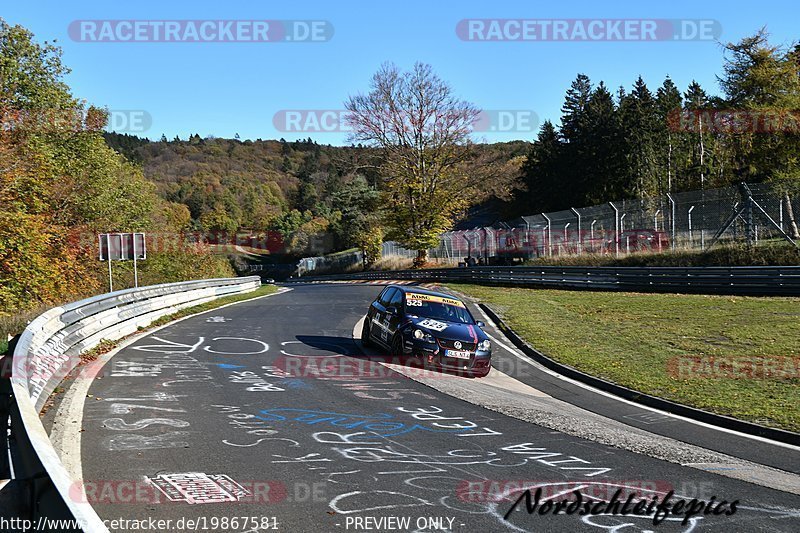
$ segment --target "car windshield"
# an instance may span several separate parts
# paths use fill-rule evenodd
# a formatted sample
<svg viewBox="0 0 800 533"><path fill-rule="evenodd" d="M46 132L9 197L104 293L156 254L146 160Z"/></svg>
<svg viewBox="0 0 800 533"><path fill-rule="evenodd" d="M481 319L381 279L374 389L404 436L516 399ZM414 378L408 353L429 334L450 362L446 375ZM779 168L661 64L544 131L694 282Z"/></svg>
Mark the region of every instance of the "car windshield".
<svg viewBox="0 0 800 533"><path fill-rule="evenodd" d="M474 324L474 320L462 302L458 300L450 298L424 294L406 293L406 307L407 313L421 317L458 323L469 324Z"/></svg>

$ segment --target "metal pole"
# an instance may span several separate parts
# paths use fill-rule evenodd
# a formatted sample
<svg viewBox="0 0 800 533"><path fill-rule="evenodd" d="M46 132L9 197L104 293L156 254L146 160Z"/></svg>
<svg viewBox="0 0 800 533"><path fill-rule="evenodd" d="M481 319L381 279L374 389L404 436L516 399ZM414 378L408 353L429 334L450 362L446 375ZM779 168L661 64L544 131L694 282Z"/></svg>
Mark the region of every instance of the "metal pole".
<svg viewBox="0 0 800 533"><path fill-rule="evenodd" d="M532 242L530 231L530 225L527 219L523 217L523 221L525 222L526 228L525 239L526 245L526 249L525 254L529 259L532 255L532 251L531 240Z"/></svg>
<svg viewBox="0 0 800 533"><path fill-rule="evenodd" d="M545 245L547 238L546 232L546 228L542 228L542 238L541 253L540 257L546 255L545 249ZM537 249L537 253L539 253L538 251Z"/></svg>
<svg viewBox="0 0 800 533"><path fill-rule="evenodd" d="M567 229L571 222L569 222L565 224L564 229L564 246L565 252L569 253L568 252L568 249L566 243L568 239L567 233Z"/></svg>
<svg viewBox="0 0 800 533"><path fill-rule="evenodd" d="M111 265L110 248L110 244L109 246L108 268L109 280L109 292L113 292L113 288L112 269Z"/></svg>
<svg viewBox="0 0 800 533"><path fill-rule="evenodd" d="M693 242L692 221L692 212L695 208L695 206L694 205L689 208L688 213L688 230L690 242L690 246L693 246Z"/></svg>
<svg viewBox="0 0 800 533"><path fill-rule="evenodd" d="M618 257L619 255L619 210L612 202L608 202L614 211L615 215L615 235L614 239L615 247L615 256Z"/></svg>
<svg viewBox="0 0 800 533"><path fill-rule="evenodd" d="M546 219L547 223L547 255L552 257L551 238L551 220L546 214L542 213L542 216Z"/></svg>
<svg viewBox="0 0 800 533"><path fill-rule="evenodd" d="M658 216L661 212L660 208L658 211L657 209L654 215L654 230L657 231L658 231Z"/></svg>
<svg viewBox="0 0 800 533"><path fill-rule="evenodd" d="M570 208L577 217L577 230L578 234L577 243L577 249L578 255L582 255L582 246L581 223L581 216L579 212L574 208Z"/></svg>
<svg viewBox="0 0 800 533"><path fill-rule="evenodd" d="M623 234L625 232L624 227L624 220L627 215L627 213L623 213L620 218L620 230ZM626 236L626 248L625 253L628 254L629 252L629 236Z"/></svg>
<svg viewBox="0 0 800 533"><path fill-rule="evenodd" d="M593 247L594 245L594 226L597 221L598 220L594 219L593 220L590 226L590 238L592 245Z"/></svg>
<svg viewBox="0 0 800 533"><path fill-rule="evenodd" d="M667 196L670 202L671 206L671 247L674 251L675 247L676 230L675 221L676 207L676 203L671 194L667 193Z"/></svg>
<svg viewBox="0 0 800 533"><path fill-rule="evenodd" d="M138 288L138 275L137 258L136 241L135 234L132 234L133 261L134 267L134 274L135 288Z"/></svg>

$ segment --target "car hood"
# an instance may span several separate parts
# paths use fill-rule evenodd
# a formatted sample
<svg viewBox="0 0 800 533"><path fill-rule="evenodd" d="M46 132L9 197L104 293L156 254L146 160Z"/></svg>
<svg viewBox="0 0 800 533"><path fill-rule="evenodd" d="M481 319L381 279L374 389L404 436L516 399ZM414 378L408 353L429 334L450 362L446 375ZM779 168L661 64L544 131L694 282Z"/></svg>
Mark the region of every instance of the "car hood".
<svg viewBox="0 0 800 533"><path fill-rule="evenodd" d="M458 340L463 342L476 343L487 339L488 338L481 328L473 324L466 324L422 317L408 317L411 325L430 332L434 337L451 340Z"/></svg>

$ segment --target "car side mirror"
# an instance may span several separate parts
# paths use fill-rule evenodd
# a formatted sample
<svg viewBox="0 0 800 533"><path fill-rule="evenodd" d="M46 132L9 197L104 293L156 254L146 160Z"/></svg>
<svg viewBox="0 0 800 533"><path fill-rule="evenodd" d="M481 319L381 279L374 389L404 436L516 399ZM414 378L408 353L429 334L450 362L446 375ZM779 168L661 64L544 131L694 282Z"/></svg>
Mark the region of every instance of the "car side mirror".
<svg viewBox="0 0 800 533"><path fill-rule="evenodd" d="M482 321L476 321L476 325L479 327L485 327L485 323Z"/></svg>

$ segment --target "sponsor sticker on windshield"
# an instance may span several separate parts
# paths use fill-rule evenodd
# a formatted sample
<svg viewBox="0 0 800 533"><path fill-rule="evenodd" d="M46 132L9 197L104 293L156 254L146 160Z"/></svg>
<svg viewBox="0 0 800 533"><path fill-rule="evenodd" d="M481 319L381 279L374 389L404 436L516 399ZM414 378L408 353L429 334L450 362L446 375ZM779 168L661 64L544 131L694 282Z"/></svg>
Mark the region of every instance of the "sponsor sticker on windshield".
<svg viewBox="0 0 800 533"><path fill-rule="evenodd" d="M424 301L433 302L465 308L465 305L460 301L455 299L426 294L414 293L407 293L406 295L408 306L417 306Z"/></svg>

